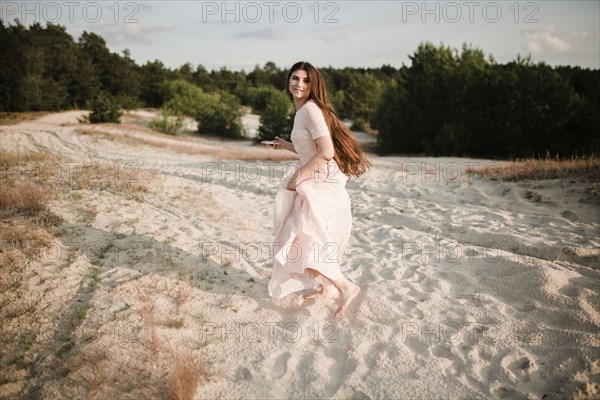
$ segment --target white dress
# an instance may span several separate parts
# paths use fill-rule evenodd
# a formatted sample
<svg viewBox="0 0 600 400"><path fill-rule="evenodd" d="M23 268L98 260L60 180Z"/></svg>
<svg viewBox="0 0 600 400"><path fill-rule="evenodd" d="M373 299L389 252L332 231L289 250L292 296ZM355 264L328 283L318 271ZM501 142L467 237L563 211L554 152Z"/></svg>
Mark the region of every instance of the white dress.
<svg viewBox="0 0 600 400"><path fill-rule="evenodd" d="M274 224L273 269L268 288L270 296L279 298L298 291L315 288L318 284L314 276L306 268L313 268L330 279L337 280L343 277L340 268L340 262L350 236L352 221L350 199L345 186L348 178L340 171L336 162L332 159L323 168L322 173L315 174L314 178L300 183L294 192L286 189L289 177L297 170L299 164L289 167L284 173L280 188L276 196L274 208ZM314 139L330 134L322 112L312 100L308 100L296 113L291 138L294 147L300 158L300 164L304 165L318 152Z"/></svg>

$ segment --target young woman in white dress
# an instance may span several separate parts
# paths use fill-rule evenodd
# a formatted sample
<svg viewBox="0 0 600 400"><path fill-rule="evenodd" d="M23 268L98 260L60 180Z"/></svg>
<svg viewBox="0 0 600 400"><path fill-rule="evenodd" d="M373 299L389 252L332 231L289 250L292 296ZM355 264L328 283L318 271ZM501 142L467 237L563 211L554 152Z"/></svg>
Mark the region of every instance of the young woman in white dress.
<svg viewBox="0 0 600 400"><path fill-rule="evenodd" d="M271 145L276 149L284 149L297 153L300 159L299 164L285 172L274 206L274 256L273 269L269 285L269 295L279 298L294 292L318 288L303 298L320 298L338 300L340 305L335 312L335 317L343 313L360 292L361 288L343 276L340 269L340 259L349 240L352 222L350 200L345 185L350 176L358 177L371 167L360 145L349 130L339 119L328 99L324 79L320 72L308 62L298 62L292 66L288 75L288 95L294 104L296 111L290 143L277 136Z"/></svg>

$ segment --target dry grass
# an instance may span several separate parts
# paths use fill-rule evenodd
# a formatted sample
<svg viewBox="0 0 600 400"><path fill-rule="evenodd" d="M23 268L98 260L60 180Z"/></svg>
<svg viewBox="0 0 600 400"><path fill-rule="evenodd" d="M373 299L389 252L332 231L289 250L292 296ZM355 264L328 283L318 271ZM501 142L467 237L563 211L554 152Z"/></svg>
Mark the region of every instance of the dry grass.
<svg viewBox="0 0 600 400"><path fill-rule="evenodd" d="M42 117L51 113L47 111L38 111L36 112L0 112L0 125L13 125L22 122L34 120Z"/></svg>
<svg viewBox="0 0 600 400"><path fill-rule="evenodd" d="M0 193L0 210L5 211L21 212L29 214L34 214L46 210L51 198L51 191L34 182L21 180L5 179L3 183L3 189Z"/></svg>
<svg viewBox="0 0 600 400"><path fill-rule="evenodd" d="M43 186L24 175L17 177L10 172L16 170L28 163L47 160L49 156L39 153L14 153L1 151L0 156L0 166L2 170L2 189L0 193L0 228L0 255L5 266L15 267L17 263L33 260L42 252L51 245L53 237L50 227L59 224L60 220L47 209L54 193L52 188Z"/></svg>
<svg viewBox="0 0 600 400"><path fill-rule="evenodd" d="M185 400L192 399L197 388L202 381L208 378L208 373L201 360L193 356L190 351L185 351L179 348L175 349L170 344L165 344L159 339L156 328L157 324L156 307L153 298L154 292L152 288L146 286L136 289L136 299L141 302L141 313L143 328L146 333L145 348L151 352L153 361L160 364L160 355L166 348L167 354L168 372L164 377L165 381L163 383L169 399ZM173 300L179 305L186 302L190 294L190 288L179 285Z"/></svg>
<svg viewBox="0 0 600 400"><path fill-rule="evenodd" d="M579 178L594 182L600 181L600 158L596 157L589 158L575 158L567 160L561 160L549 158L543 159L523 159L514 161L508 164L491 168L474 168L470 167L467 172L477 174L495 180L516 181L528 179L537 180L563 178Z"/></svg>
<svg viewBox="0 0 600 400"><path fill-rule="evenodd" d="M172 370L170 372L167 379L168 398L175 400L191 400L197 388L201 382L207 378L208 374L200 360L188 352L183 352L179 350L171 350L172 357L171 366Z"/></svg>
<svg viewBox="0 0 600 400"><path fill-rule="evenodd" d="M0 253L5 254L10 254L23 262L26 258L31 260L36 259L38 255L52 244L53 236L47 229L38 227L37 224L29 224L25 219L13 219L11 220L4 220L0 222L1 231L0 232Z"/></svg>
<svg viewBox="0 0 600 400"><path fill-rule="evenodd" d="M61 220L48 210L53 190L43 186L25 173L23 167L28 164L48 159L45 155L37 153L18 153L0 152L0 168L2 189L0 193L0 266L0 324L3 328L0 337L0 368L3 372L0 377L3 388L11 388L11 394L17 397L23 394L32 378L33 367L40 349L37 341L39 316L35 313L42 295L39 291L32 291L27 280L37 273L33 262L43 260L39 257L52 245L54 237L51 229L53 225L57 225Z"/></svg>
<svg viewBox="0 0 600 400"><path fill-rule="evenodd" d="M150 288L146 287L140 288L136 291L136 299L142 303L140 311L142 322L146 336L145 347L155 355L159 352L161 345L156 330L157 323L156 312L156 307L154 302L151 297Z"/></svg>
<svg viewBox="0 0 600 400"><path fill-rule="evenodd" d="M154 353L158 353L160 349L161 345L156 331L156 327L157 323L155 313L155 306L153 302L146 302L143 306L141 311L144 328L147 333L146 344L146 348Z"/></svg>
<svg viewBox="0 0 600 400"><path fill-rule="evenodd" d="M55 194L53 188L48 185L42 185L38 175L36 176L35 171L39 172L40 168L36 168L42 163L57 159L57 158L47 154L36 152L16 152L0 151L0 175L2 186L2 191L0 191L0 210L3 216L5 216L16 213L23 213L31 215L45 211L49 203Z"/></svg>
<svg viewBox="0 0 600 400"><path fill-rule="evenodd" d="M178 283L177 285L177 289L175 295L174 301L177 308L179 311L179 307L187 302L191 294L192 288L187 284L182 283Z"/></svg>
<svg viewBox="0 0 600 400"><path fill-rule="evenodd" d="M143 127L132 125L101 124L101 125L79 127L75 130L81 134L96 135L132 145L146 145L180 154L197 155L207 155L224 160L262 160L279 161L294 160L298 157L290 152L260 147L238 148L204 144L187 137L180 137L159 133Z"/></svg>
<svg viewBox="0 0 600 400"><path fill-rule="evenodd" d="M57 158L51 155L45 153L35 152L15 152L0 150L0 167L4 168L28 163L31 162L41 162L53 160L56 160Z"/></svg>
<svg viewBox="0 0 600 400"><path fill-rule="evenodd" d="M103 190L110 189L116 192L125 194L130 196L136 198L135 193L148 193L148 182L154 181L158 178L156 171L143 170L133 163L129 163L121 165L117 163L113 164L90 163L74 168L69 180L69 185L72 190Z"/></svg>

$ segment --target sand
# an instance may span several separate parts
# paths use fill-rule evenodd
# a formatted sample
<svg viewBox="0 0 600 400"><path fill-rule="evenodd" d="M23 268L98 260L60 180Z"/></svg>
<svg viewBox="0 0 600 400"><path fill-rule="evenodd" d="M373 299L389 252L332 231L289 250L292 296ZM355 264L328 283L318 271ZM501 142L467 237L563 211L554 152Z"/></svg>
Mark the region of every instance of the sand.
<svg viewBox="0 0 600 400"><path fill-rule="evenodd" d="M353 206L353 231L342 272L363 290L344 315L333 319L336 303L330 300L303 300L297 295L272 300L266 291L271 269L272 205L283 169L290 161L270 159L274 150L252 147L247 143L154 134L134 123L151 117L151 111L131 113L123 126L107 125L80 130L76 111L48 115L37 120L2 127L0 148L5 151L39 151L65 160L52 164L43 161L27 169L61 187L50 209L64 219L51 251L30 265L24 282L40 300L33 311L40 322L35 350L41 354L29 376L0 385L0 394L33 393L47 399L167 396L182 373L178 360L194 361L207 371L191 370L200 381L182 380L192 386L193 399L314 398L359 399L594 398L600 395L599 217L598 186L575 179L511 182L486 179L467 173L469 164L497 168L498 161L451 158L371 157L374 169L347 184ZM87 312L68 333L71 346L62 350L56 335L83 305ZM70 171L91 166L88 187L72 187ZM144 190L121 190L115 182L140 184ZM255 155L257 160L240 160L239 154ZM96 179L113 183L95 186Z"/></svg>

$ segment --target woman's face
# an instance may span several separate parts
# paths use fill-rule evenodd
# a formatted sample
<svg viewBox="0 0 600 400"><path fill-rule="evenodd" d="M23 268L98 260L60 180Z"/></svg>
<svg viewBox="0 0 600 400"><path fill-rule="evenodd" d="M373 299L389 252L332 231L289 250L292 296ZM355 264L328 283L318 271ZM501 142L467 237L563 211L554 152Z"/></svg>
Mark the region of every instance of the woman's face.
<svg viewBox="0 0 600 400"><path fill-rule="evenodd" d="M307 98L310 92L310 84L307 72L304 70L295 70L290 77L289 86L289 90L293 97L295 101L301 101Z"/></svg>

